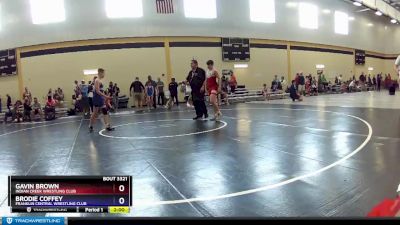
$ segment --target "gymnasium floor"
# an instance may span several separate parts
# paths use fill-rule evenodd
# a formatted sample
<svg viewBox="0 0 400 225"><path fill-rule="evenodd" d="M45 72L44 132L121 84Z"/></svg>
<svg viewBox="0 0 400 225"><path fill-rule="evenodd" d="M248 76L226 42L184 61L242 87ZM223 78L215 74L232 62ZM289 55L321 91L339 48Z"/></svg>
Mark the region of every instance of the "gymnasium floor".
<svg viewBox="0 0 400 225"><path fill-rule="evenodd" d="M10 215L7 205L7 175L133 175L134 208L129 216L197 217L244 216L248 217L339 216L364 216L372 206L387 197L393 197L399 183L400 160L400 96L391 97L385 93L364 93L311 97L300 103L293 103L289 100L240 104L225 108L223 122L191 121L194 113L183 107L167 112L163 108L151 113L139 113L125 112L113 117L113 122L118 128L112 133L97 132L90 135L87 131L88 121L79 118L63 119L48 123L0 125L0 215ZM64 216L80 216L75 213ZM45 214L50 217L56 214Z"/></svg>

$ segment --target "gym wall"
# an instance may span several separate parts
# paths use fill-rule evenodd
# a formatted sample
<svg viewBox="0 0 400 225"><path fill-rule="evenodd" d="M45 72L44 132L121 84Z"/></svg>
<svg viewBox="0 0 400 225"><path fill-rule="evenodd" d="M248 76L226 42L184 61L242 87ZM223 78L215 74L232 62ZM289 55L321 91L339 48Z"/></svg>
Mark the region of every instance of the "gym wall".
<svg viewBox="0 0 400 225"><path fill-rule="evenodd" d="M11 76L7 77L1 77L0 80L0 96L2 100L2 102L3 108L6 104L6 94L9 94L12 98L13 100L18 97L20 96L20 92L18 84L19 84L17 76Z"/></svg>
<svg viewBox="0 0 400 225"><path fill-rule="evenodd" d="M261 88L263 83L269 84L275 75L284 76L290 81L298 71L302 71L306 74L310 73L316 74L316 64L324 64L326 77L333 80L336 75L341 74L347 79L355 73L357 77L362 72L375 74L379 72L394 74L393 64L394 56L389 57L376 53L374 57L367 57L365 66L354 66L354 60L353 49L331 46L294 42L252 39L251 60L247 69L234 69L234 62L222 62L222 51L219 45L220 38L190 37L155 37L153 38L133 38L93 40L58 43L20 48L21 56L18 76L2 78L0 80L0 95L10 94L14 99L20 96L24 86L28 86L33 95L43 100L49 88L61 87L65 93L67 102L72 98L74 80L91 80L92 76L83 76L83 70L88 69L104 68L107 72L106 81L112 81L119 84L122 94L128 95L129 86L136 76L140 77L141 81L145 81L148 75L152 75L154 79L164 74L163 80L166 84L171 76L180 81L184 80L190 69L190 60L194 58L198 60L201 67L206 68L205 62L210 59L214 59L217 69L231 69L235 71L239 83L253 89ZM368 67L373 67L375 71L368 71ZM287 46L292 48L289 52Z"/></svg>

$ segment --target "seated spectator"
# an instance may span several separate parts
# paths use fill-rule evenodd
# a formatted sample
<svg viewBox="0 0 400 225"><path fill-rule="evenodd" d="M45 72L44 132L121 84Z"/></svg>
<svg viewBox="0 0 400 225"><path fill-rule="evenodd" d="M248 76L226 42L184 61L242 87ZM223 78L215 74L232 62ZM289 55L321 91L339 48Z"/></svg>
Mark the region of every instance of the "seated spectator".
<svg viewBox="0 0 400 225"><path fill-rule="evenodd" d="M58 92L60 100L58 101L64 101L65 97L65 96L62 89L60 88L58 88Z"/></svg>
<svg viewBox="0 0 400 225"><path fill-rule="evenodd" d="M55 89L53 96L53 99L57 100L55 101L60 101L60 96L58 90L59 89Z"/></svg>
<svg viewBox="0 0 400 225"><path fill-rule="evenodd" d="M31 120L31 116L32 108L30 103L30 99L29 101L28 97L25 97L25 98L23 106L24 109L23 114L23 118L25 122L30 122Z"/></svg>
<svg viewBox="0 0 400 225"><path fill-rule="evenodd" d="M47 97L50 97L48 96L53 97L53 92L51 88L50 88L47 94Z"/></svg>
<svg viewBox="0 0 400 225"><path fill-rule="evenodd" d="M341 86L340 90L341 88L341 93L345 93L348 92L348 88L349 90L347 83L348 82L342 82Z"/></svg>
<svg viewBox="0 0 400 225"><path fill-rule="evenodd" d="M311 95L311 88L312 80L308 78L310 77L306 77L305 86L305 96L307 96Z"/></svg>
<svg viewBox="0 0 400 225"><path fill-rule="evenodd" d="M352 80L349 85L348 88L349 86L349 92L353 92L356 91L356 81L354 80Z"/></svg>
<svg viewBox="0 0 400 225"><path fill-rule="evenodd" d="M286 90L287 88L287 81L286 81L284 76L282 76L280 82L281 89L279 90Z"/></svg>
<svg viewBox="0 0 400 225"><path fill-rule="evenodd" d="M262 94L263 94L265 100L269 101L269 95L268 91L267 84L263 84Z"/></svg>
<svg viewBox="0 0 400 225"><path fill-rule="evenodd" d="M289 93L290 93L290 97L293 101L294 102L296 100L302 101L302 97L301 96L298 92L296 86L296 81L294 80L293 79L292 84L289 90L290 90Z"/></svg>
<svg viewBox="0 0 400 225"><path fill-rule="evenodd" d="M55 107L57 103L52 97L53 96L48 96L48 97L45 108L44 112L45 116L45 118L47 121L52 120L54 120L56 115Z"/></svg>
<svg viewBox="0 0 400 225"><path fill-rule="evenodd" d="M42 118L42 114L43 114L42 110L41 105L38 101L38 100L35 96L32 106L32 113L35 119L36 116L39 116L40 120Z"/></svg>
<svg viewBox="0 0 400 225"><path fill-rule="evenodd" d="M343 81L343 77L342 74L340 74L338 80L339 81L338 84L341 85Z"/></svg>
<svg viewBox="0 0 400 225"><path fill-rule="evenodd" d="M16 122L20 123L22 118L23 118L24 112L24 107L21 101L19 100L18 99L14 105L14 113L13 113L15 122Z"/></svg>
<svg viewBox="0 0 400 225"><path fill-rule="evenodd" d="M318 83L315 78L312 80L311 87L311 91L310 95L313 96L317 96L318 94Z"/></svg>
<svg viewBox="0 0 400 225"><path fill-rule="evenodd" d="M225 101L226 105L229 105L228 92L229 94L229 82L227 78L225 77L227 76L222 76L221 83L221 93L222 91L221 97L221 101ZM189 104L190 106L190 103Z"/></svg>

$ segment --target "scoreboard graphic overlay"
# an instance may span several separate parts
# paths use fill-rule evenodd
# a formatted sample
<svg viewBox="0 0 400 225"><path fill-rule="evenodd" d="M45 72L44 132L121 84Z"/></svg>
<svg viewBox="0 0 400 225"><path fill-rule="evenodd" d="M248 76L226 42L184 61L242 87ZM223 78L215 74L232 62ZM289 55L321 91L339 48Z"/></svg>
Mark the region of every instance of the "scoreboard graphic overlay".
<svg viewBox="0 0 400 225"><path fill-rule="evenodd" d="M132 205L132 176L57 176L41 177L9 176L9 201L8 203L12 213L74 213L128 213L129 209Z"/></svg>
<svg viewBox="0 0 400 225"><path fill-rule="evenodd" d="M17 67L16 54L16 50L14 49L10 49L8 50L4 50L0 51L0 76L5 76L16 75L17 73Z"/></svg>
<svg viewBox="0 0 400 225"><path fill-rule="evenodd" d="M249 39L239 38L222 38L222 43L223 61L239 61L237 62L243 61L247 62L250 61L250 41Z"/></svg>

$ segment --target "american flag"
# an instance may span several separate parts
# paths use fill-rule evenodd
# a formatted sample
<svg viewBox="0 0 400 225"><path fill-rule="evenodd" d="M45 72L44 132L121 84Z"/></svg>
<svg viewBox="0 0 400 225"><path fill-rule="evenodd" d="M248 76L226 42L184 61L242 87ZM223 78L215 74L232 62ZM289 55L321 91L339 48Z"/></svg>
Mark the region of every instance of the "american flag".
<svg viewBox="0 0 400 225"><path fill-rule="evenodd" d="M174 9L173 0L156 0L156 6L158 15L159 14L172 14L174 13Z"/></svg>

